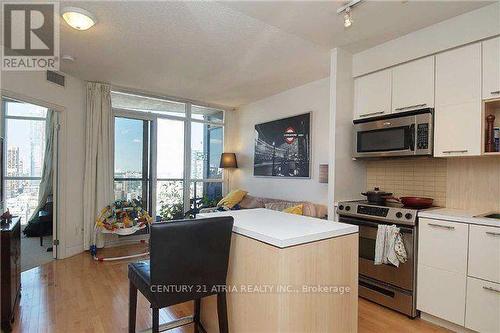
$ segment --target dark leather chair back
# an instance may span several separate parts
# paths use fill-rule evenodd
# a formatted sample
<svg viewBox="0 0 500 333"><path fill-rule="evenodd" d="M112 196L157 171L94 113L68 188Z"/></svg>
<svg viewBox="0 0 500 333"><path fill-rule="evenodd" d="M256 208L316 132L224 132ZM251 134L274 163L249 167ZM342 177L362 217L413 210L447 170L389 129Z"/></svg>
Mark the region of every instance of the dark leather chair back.
<svg viewBox="0 0 500 333"><path fill-rule="evenodd" d="M226 284L226 280L233 223L233 217L223 217L155 223L151 224L150 247L150 269L151 285L160 292L155 292L155 298L160 303L165 301L174 304L215 294L221 291L216 289Z"/></svg>

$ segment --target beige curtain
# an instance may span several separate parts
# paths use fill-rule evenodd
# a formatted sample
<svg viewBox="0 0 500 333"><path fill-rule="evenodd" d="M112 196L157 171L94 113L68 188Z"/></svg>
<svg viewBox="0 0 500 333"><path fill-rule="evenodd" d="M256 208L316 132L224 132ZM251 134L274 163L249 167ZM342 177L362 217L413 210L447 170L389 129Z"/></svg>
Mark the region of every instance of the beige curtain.
<svg viewBox="0 0 500 333"><path fill-rule="evenodd" d="M49 198L53 193L53 175L54 143L55 134L57 130L58 116L56 112L52 110L47 110L47 113L45 127L45 147L43 165L38 197L38 204L29 220L30 222L33 220L38 219L39 212L44 208ZM56 215L56 212L51 212L55 215Z"/></svg>
<svg viewBox="0 0 500 333"><path fill-rule="evenodd" d="M86 250L95 242L98 247L104 246L103 237L95 237L94 225L97 214L106 206L111 204L114 198L113 189L113 154L114 134L113 115L111 105L110 86L103 83L87 82L86 115L86 132L84 186L84 196L83 200L84 210L83 214L84 222L84 247Z"/></svg>

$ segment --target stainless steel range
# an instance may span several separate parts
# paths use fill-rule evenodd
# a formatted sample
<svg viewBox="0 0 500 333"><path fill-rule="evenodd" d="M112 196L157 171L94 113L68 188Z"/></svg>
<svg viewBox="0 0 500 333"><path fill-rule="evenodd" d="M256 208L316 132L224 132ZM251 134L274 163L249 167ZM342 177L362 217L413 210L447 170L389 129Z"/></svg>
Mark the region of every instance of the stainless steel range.
<svg viewBox="0 0 500 333"><path fill-rule="evenodd" d="M387 206L382 206L371 204L366 201L347 201L338 203L337 211L340 222L359 225L359 295L365 298L405 314L412 318L417 317L416 302L417 238L418 210L413 208L393 207L387 202ZM402 263L399 267L388 264L374 265L375 247L378 224L396 224L400 229L408 257L407 263Z"/></svg>

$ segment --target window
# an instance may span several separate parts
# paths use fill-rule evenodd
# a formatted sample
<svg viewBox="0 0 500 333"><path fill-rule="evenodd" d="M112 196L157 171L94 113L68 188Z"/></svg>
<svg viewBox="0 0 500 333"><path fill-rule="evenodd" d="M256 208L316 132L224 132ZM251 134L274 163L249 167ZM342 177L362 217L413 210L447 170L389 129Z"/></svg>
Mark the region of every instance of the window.
<svg viewBox="0 0 500 333"><path fill-rule="evenodd" d="M157 122L156 159L156 172L157 176L156 183L156 203L157 215L164 219L176 219L183 218L184 214L188 209L185 209L184 200L184 167L185 133L184 131L185 121L159 118Z"/></svg>
<svg viewBox="0 0 500 333"><path fill-rule="evenodd" d="M150 209L149 190L150 186L149 167L149 162L150 122L143 120L115 117L115 148L114 171L114 192L115 200L130 200L135 199L140 200L146 209Z"/></svg>
<svg viewBox="0 0 500 333"><path fill-rule="evenodd" d="M35 105L9 99L2 100L5 117L5 133L4 170L5 188L4 192L6 205L13 215L17 215L22 217L22 222L27 223L38 204L38 195L42 172L45 147L45 125L47 112L46 108Z"/></svg>
<svg viewBox="0 0 500 333"><path fill-rule="evenodd" d="M112 104L115 114L115 198L131 199L140 198L144 206L159 219L167 220L183 218L185 213L191 209L216 203L222 197L222 171L218 166L223 147L223 128L224 111L192 104L114 91L112 95Z"/></svg>

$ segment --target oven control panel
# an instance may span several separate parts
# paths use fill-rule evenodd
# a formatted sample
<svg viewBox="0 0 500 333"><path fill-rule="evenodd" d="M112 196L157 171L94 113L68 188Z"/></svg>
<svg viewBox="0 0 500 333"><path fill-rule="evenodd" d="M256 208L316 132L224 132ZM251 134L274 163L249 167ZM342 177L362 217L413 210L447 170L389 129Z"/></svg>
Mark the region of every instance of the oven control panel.
<svg viewBox="0 0 500 333"><path fill-rule="evenodd" d="M358 214L370 215L372 216L383 217L387 217L389 210L389 208L365 205L358 205L356 210Z"/></svg>
<svg viewBox="0 0 500 333"><path fill-rule="evenodd" d="M369 220L381 221L385 223L391 223L405 225L417 225L417 210L407 208L383 206L368 204L364 201L363 202L357 201L347 201L345 202L339 202L337 209L337 213L341 216L346 216L362 218Z"/></svg>

